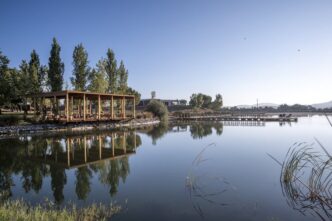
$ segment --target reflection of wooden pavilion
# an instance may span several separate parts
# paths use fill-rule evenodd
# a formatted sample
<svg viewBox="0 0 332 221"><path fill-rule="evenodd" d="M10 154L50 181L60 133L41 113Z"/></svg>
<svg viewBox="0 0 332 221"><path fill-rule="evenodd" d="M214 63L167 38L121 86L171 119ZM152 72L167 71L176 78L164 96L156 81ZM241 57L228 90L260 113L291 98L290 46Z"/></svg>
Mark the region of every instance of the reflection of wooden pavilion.
<svg viewBox="0 0 332 221"><path fill-rule="evenodd" d="M65 144L65 149L62 151L52 151L48 150L45 155L43 154L35 155L34 150L27 156L29 160L37 161L42 163L51 164L69 169L74 168L78 168L84 166L101 162L106 160L110 160L125 157L136 153L136 132L130 134L126 132L119 133L111 133L108 137L111 139L109 147L103 141L104 136L100 135L96 136L90 136L86 135L75 137L68 137L63 140ZM129 135L134 137L132 147L125 141ZM98 141L96 142L96 146L92 146L92 140Z"/></svg>
<svg viewBox="0 0 332 221"><path fill-rule="evenodd" d="M126 95L102 93L75 91L65 91L49 92L31 95L29 96L33 99L33 103L35 114L39 113L43 115L44 119L49 120L56 120L62 122L87 122L96 121L119 120L135 118L135 95Z"/></svg>

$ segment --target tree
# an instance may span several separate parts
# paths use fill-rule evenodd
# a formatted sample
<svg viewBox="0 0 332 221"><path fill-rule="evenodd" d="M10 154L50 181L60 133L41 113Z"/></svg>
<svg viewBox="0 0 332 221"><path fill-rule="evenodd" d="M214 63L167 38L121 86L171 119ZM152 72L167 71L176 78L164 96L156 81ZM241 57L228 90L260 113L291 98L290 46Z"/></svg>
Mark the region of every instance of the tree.
<svg viewBox="0 0 332 221"><path fill-rule="evenodd" d="M214 101L211 106L212 109L216 110L220 110L220 109L223 105L223 99L221 94L217 94Z"/></svg>
<svg viewBox="0 0 332 221"><path fill-rule="evenodd" d="M106 61L105 68L108 78L109 82L108 91L112 93L117 93L118 85L117 66L117 62L115 58L114 52L110 49L109 50L108 48Z"/></svg>
<svg viewBox="0 0 332 221"><path fill-rule="evenodd" d="M211 104L212 100L212 97L204 94L199 94L200 97L201 95L203 102L202 107L205 108L209 108Z"/></svg>
<svg viewBox="0 0 332 221"><path fill-rule="evenodd" d="M26 118L27 112L28 111L27 106L27 95L32 92L33 88L30 86L31 82L32 82L30 78L29 67L28 63L24 60L22 60L20 67L20 82L18 86L21 98L22 98L24 105L24 118Z"/></svg>
<svg viewBox="0 0 332 221"><path fill-rule="evenodd" d="M51 91L58 91L62 90L63 84L64 64L61 60L60 55L61 48L55 38L53 38L53 41L49 59L48 81L48 85L49 85Z"/></svg>
<svg viewBox="0 0 332 221"><path fill-rule="evenodd" d="M162 121L167 121L168 119L168 110L165 104L162 102L158 100L154 100L154 99L150 101L146 108L146 111L148 111L152 113L156 116Z"/></svg>
<svg viewBox="0 0 332 221"><path fill-rule="evenodd" d="M129 88L128 86L127 91L126 93L130 95L134 95L135 97L135 105L139 105L137 104L139 103L141 98L141 94L137 91L130 87Z"/></svg>
<svg viewBox="0 0 332 221"><path fill-rule="evenodd" d="M72 73L74 77L71 77L71 82L74 87L75 90L86 91L87 89L87 82L89 75L90 69L88 66L88 54L81 43L74 48L73 55L73 61L72 63L74 68Z"/></svg>
<svg viewBox="0 0 332 221"><path fill-rule="evenodd" d="M156 91L152 91L151 94L151 99L155 99L156 97Z"/></svg>
<svg viewBox="0 0 332 221"><path fill-rule="evenodd" d="M210 108L211 106L212 101L212 97L201 93L197 93L199 94L192 94L189 104L194 107L197 108Z"/></svg>
<svg viewBox="0 0 332 221"><path fill-rule="evenodd" d="M0 104L1 106L8 101L8 96L9 90L10 88L8 83L9 75L9 70L8 68L9 60L6 56L2 54L2 51L0 51ZM0 115L1 113L1 108L0 110Z"/></svg>
<svg viewBox="0 0 332 221"><path fill-rule="evenodd" d="M28 66L29 77L30 91L28 92L33 93L38 93L43 91L44 81L45 81L46 69L45 67L40 65L39 55L37 54L35 50L33 50L30 56L29 67Z"/></svg>
<svg viewBox="0 0 332 221"><path fill-rule="evenodd" d="M100 59L97 64L95 69L94 67L90 73L89 78L90 84L89 82L88 90L92 92L97 92L104 93L108 91L108 85L107 74L105 69L106 61L105 59Z"/></svg>
<svg viewBox="0 0 332 221"><path fill-rule="evenodd" d="M203 103L204 103L203 98L200 94L195 94L195 93L191 95L189 104L194 107L197 108L198 108L202 107Z"/></svg>
<svg viewBox="0 0 332 221"><path fill-rule="evenodd" d="M128 87L127 83L128 77L128 70L126 70L126 69L122 60L121 60L119 68L117 69L118 83L118 92L123 94L126 93Z"/></svg>

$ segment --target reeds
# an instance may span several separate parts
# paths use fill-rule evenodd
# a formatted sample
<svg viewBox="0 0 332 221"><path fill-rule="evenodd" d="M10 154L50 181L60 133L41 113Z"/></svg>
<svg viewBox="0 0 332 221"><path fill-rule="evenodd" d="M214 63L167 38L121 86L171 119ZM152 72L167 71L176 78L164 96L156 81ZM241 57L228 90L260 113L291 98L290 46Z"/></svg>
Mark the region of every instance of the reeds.
<svg viewBox="0 0 332 221"><path fill-rule="evenodd" d="M79 208L74 204L68 206L63 208L57 208L51 201L46 201L42 204L34 205L34 206L22 200L8 200L1 203L0 206L0 221L4 220L19 221L60 221L64 220L73 221L85 221L102 220L106 220L110 218L121 210L121 207L113 204L108 205L100 204L93 204L87 207Z"/></svg>
<svg viewBox="0 0 332 221"><path fill-rule="evenodd" d="M225 206L228 204L221 202L218 198L221 194L227 191L227 186L230 184L226 180L220 177L216 176L212 176L207 173L199 173L198 170L202 163L206 162L210 159L205 158L204 154L208 148L216 145L214 144L210 144L201 150L194 159L192 163L191 169L186 178L185 184L186 190L189 196L193 208L201 218L205 218L204 212L201 203L205 202L211 204L221 206Z"/></svg>
<svg viewBox="0 0 332 221"><path fill-rule="evenodd" d="M304 214L308 213L319 217L323 220L332 220L332 158L324 146L316 139L314 143L308 143L304 142L298 143L294 143L289 149L286 155L285 160L281 163L269 154L270 157L281 165L280 183L282 188L283 193L287 200L287 202L290 206ZM314 149L317 144L323 151L319 152Z"/></svg>

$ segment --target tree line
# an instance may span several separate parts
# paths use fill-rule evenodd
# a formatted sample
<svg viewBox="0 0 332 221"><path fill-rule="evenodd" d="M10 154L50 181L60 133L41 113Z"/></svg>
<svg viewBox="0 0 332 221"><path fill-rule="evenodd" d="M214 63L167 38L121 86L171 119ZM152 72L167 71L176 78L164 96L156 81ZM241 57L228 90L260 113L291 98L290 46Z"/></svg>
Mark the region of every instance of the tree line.
<svg viewBox="0 0 332 221"><path fill-rule="evenodd" d="M190 98L189 105L190 105L195 108L210 108L216 110L220 110L220 109L223 105L223 99L221 94L217 94L214 101L212 101L212 97L211 96L200 93L193 93Z"/></svg>
<svg viewBox="0 0 332 221"><path fill-rule="evenodd" d="M60 91L64 89L69 89L68 82L64 83L64 75L65 67L60 55L61 48L55 37L53 38L48 65L41 65L39 56L35 50L31 52L29 61L23 60L17 69L9 66L10 60L0 50L0 107L5 106L16 107L20 104L25 103L27 95L36 93ZM123 60L118 66L113 50L109 48L106 54L106 58L101 58L94 67L89 67L88 53L82 44L78 44L74 49L72 59L73 68L70 80L74 90L118 94L130 94L135 95L137 105L140 99L140 93L128 86L128 71L125 66Z"/></svg>

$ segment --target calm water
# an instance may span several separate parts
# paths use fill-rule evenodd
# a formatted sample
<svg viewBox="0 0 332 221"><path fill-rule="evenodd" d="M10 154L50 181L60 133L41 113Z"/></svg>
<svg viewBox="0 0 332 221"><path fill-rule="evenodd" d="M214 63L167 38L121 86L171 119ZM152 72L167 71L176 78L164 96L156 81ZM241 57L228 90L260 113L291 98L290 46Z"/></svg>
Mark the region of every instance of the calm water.
<svg viewBox="0 0 332 221"><path fill-rule="evenodd" d="M0 140L0 188L3 198L23 198L33 203L42 202L45 198L52 199L61 206L70 201L82 205L97 202L109 203L115 201L123 206L123 212L113 218L116 220L264 220L321 220L313 208L302 208L283 193L284 188L280 182L281 167L268 154L283 162L290 146L296 142L305 142L312 143L316 137L325 147L328 152L332 153L332 129L325 117L314 116L300 118L298 123L292 124L267 123L263 125L239 125L219 122L209 123L176 124L168 127L162 126L133 131L99 132L26 136ZM317 143L312 147L319 152L323 152Z"/></svg>

